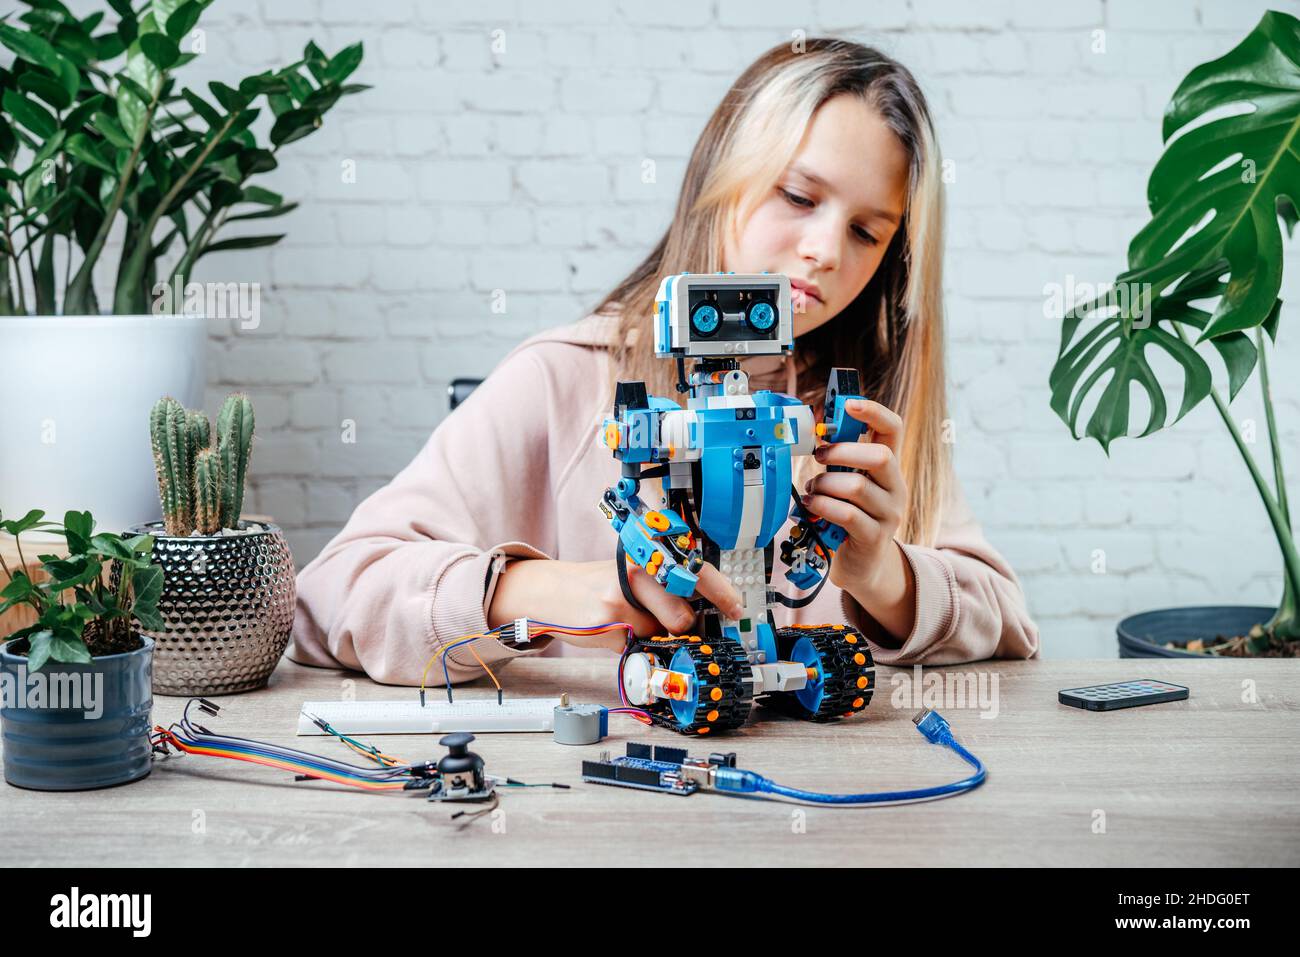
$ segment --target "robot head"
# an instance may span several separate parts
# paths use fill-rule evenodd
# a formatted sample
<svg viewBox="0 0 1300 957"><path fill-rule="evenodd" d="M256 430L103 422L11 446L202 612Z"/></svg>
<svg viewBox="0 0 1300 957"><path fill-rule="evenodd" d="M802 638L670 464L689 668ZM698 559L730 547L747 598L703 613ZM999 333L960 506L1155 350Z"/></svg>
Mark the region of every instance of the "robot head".
<svg viewBox="0 0 1300 957"><path fill-rule="evenodd" d="M655 350L658 357L740 357L748 355L789 353L792 349L793 330L789 279L783 274L698 274L684 273L663 279L656 300L655 329Z"/></svg>

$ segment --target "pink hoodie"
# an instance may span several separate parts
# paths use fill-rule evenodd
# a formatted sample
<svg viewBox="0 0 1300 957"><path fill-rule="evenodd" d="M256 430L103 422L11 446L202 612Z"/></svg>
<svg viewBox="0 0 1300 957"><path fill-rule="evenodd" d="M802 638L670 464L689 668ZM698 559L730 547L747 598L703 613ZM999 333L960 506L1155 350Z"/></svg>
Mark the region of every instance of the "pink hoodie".
<svg viewBox="0 0 1300 957"><path fill-rule="evenodd" d="M358 506L346 526L297 577L297 612L288 657L303 664L360 669L379 682L414 685L441 643L488 630L486 616L501 569L513 557L583 561L613 559L616 534L598 507L603 491L619 478L619 463L594 440L604 414L614 318L598 315L534 336L515 348L461 406L441 423L409 466ZM917 602L914 629L901 644L870 619L853 597L828 581L815 601L798 611L775 606L775 624L847 622L869 638L876 661L888 664L950 664L996 657L1035 657L1040 642L1014 571L986 540L954 481L935 547L901 545L915 575ZM525 650L484 638L472 646L483 660L495 664L522 654L612 654L601 649L583 650L544 637ZM742 360L752 387L793 392L793 365L771 356ZM482 675L467 645L448 655L453 682ZM773 586L798 595L775 570ZM441 668L430 670L430 683L442 684ZM788 538L789 521L775 540Z"/></svg>

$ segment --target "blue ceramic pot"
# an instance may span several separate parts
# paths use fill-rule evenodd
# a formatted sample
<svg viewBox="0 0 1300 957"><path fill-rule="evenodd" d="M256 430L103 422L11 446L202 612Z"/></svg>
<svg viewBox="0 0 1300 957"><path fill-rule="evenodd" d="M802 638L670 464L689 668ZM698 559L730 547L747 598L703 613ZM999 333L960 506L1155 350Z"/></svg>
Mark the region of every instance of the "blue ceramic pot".
<svg viewBox="0 0 1300 957"><path fill-rule="evenodd" d="M1220 635L1227 637L1246 634L1253 625L1267 623L1276 612L1276 608L1265 606L1189 606L1154 610L1127 617L1116 625L1120 658L1177 658L1181 657L1214 658L1202 652L1189 652L1183 648L1188 642L1199 638L1209 641ZM1171 642L1180 647L1164 648L1165 642Z"/></svg>
<svg viewBox="0 0 1300 957"><path fill-rule="evenodd" d="M149 738L152 701L152 638L141 636L145 646L135 651L93 658L90 664L68 664L51 661L38 672L28 673L26 656L15 654L0 645L0 692L3 696L0 723L5 781L12 785L39 790L85 790L126 783L146 776L151 770L152 753Z"/></svg>

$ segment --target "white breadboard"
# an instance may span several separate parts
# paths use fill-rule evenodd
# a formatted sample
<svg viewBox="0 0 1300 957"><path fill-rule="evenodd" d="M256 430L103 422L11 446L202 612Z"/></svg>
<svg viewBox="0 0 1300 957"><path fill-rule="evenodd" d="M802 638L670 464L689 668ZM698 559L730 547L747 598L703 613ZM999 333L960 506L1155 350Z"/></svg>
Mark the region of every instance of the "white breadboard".
<svg viewBox="0 0 1300 957"><path fill-rule="evenodd" d="M308 701L303 704L298 719L297 735L321 735L326 734L306 716L314 714L342 734L391 734L469 732L548 732L553 730L553 710L561 704L559 698L516 698L498 704L496 698L460 700L450 703L429 693L423 707L417 697L399 700L367 701Z"/></svg>

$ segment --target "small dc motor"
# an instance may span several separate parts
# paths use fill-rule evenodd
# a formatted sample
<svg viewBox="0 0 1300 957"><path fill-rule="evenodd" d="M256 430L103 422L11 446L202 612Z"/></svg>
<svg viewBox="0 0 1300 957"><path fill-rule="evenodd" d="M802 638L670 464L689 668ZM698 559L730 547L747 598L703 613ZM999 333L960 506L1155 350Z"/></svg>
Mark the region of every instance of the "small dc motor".
<svg viewBox="0 0 1300 957"><path fill-rule="evenodd" d="M553 735L556 743L566 745L586 745L598 743L608 734L608 709L594 704L571 704L567 692L560 696L560 704L553 710Z"/></svg>

